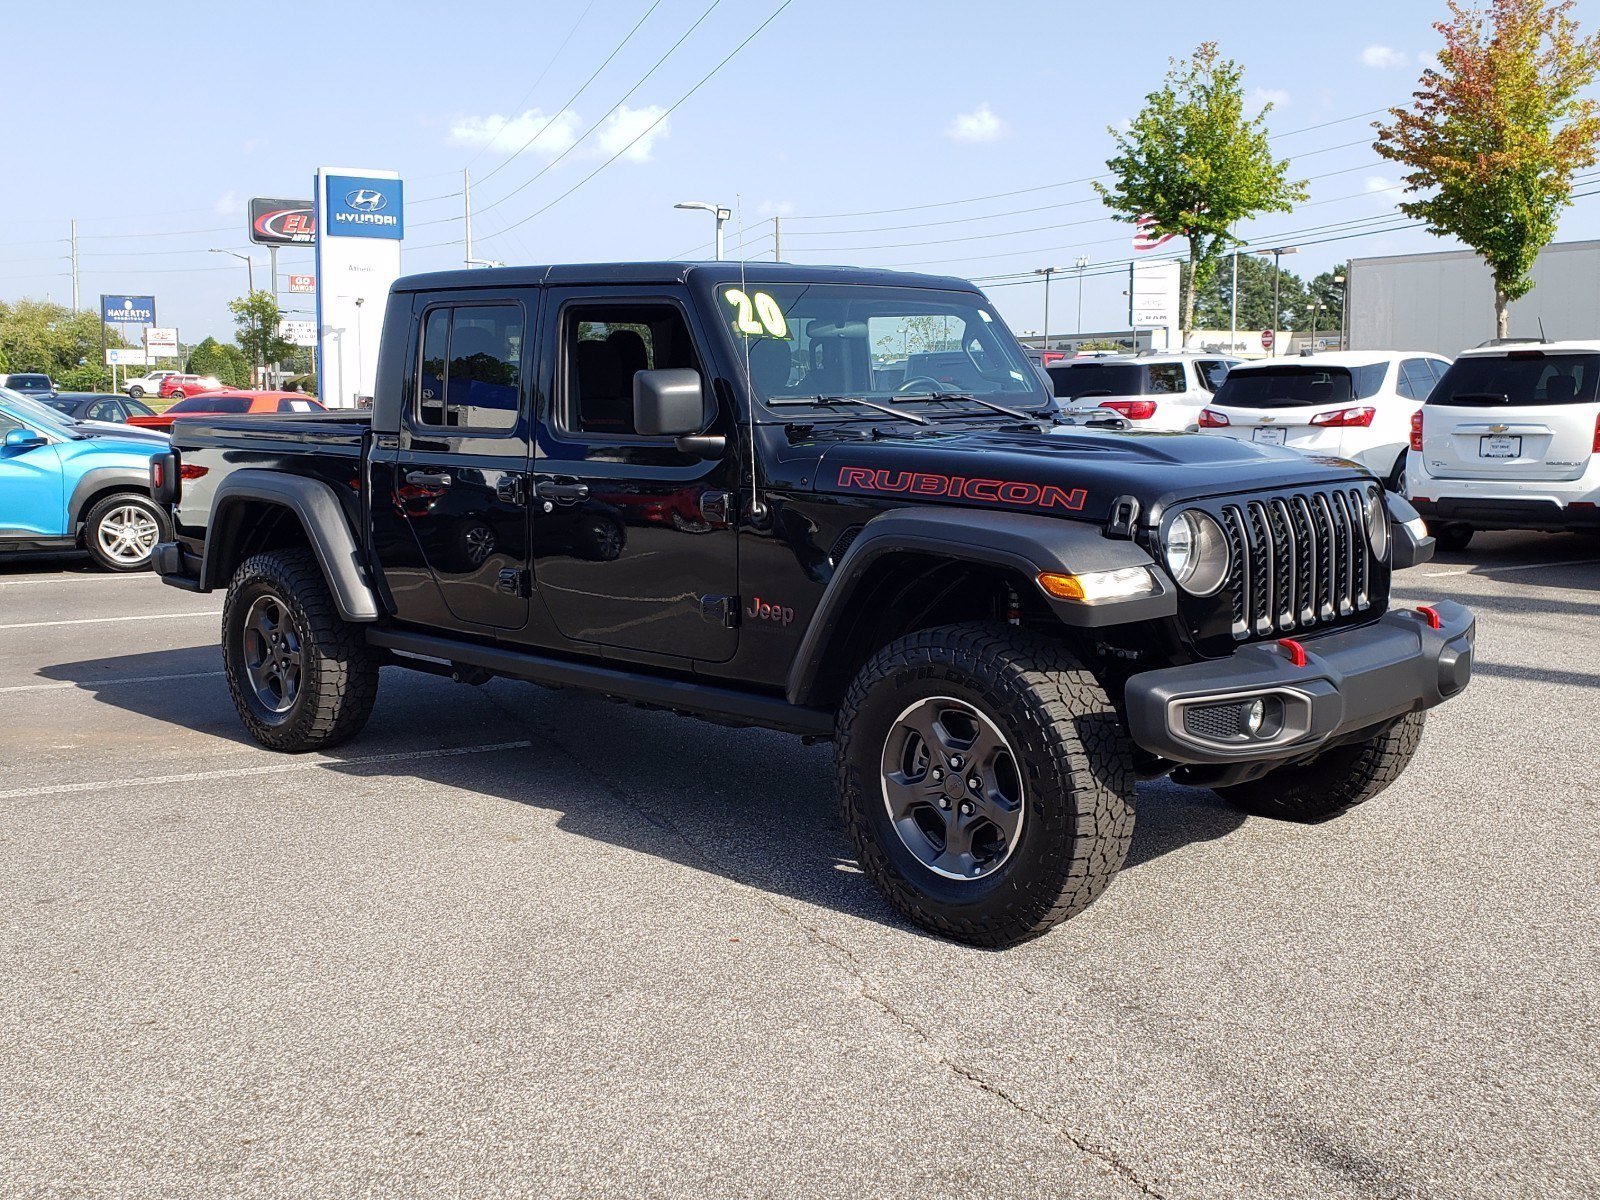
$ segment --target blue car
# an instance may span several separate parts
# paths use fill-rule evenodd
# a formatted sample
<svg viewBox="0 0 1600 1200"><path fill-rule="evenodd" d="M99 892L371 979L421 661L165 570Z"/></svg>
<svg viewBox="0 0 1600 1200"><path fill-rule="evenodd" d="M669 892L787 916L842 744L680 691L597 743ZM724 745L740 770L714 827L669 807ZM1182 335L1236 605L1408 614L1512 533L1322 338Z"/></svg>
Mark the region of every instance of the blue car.
<svg viewBox="0 0 1600 1200"><path fill-rule="evenodd" d="M150 499L149 460L167 448L167 441L80 423L30 398L0 387L0 551L85 548L98 565L117 572L147 569L157 543L172 537L167 515Z"/></svg>

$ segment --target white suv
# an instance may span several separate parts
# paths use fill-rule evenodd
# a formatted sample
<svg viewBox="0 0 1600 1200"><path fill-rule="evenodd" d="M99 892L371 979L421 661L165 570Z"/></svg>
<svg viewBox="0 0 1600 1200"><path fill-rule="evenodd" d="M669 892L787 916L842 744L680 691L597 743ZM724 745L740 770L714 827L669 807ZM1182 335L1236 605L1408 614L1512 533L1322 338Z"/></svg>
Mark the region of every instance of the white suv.
<svg viewBox="0 0 1600 1200"><path fill-rule="evenodd" d="M1600 530L1600 341L1502 344L1466 351L1458 358L1413 421L1407 480L1408 495L1444 549L1464 549L1476 529Z"/></svg>
<svg viewBox="0 0 1600 1200"><path fill-rule="evenodd" d="M1283 445L1305 454L1341 457L1364 466L1393 490L1401 490L1413 416L1449 367L1449 360L1423 352L1347 351L1293 358L1267 359L1235 366L1199 420L1202 432L1264 444Z"/></svg>
<svg viewBox="0 0 1600 1200"><path fill-rule="evenodd" d="M1051 380L1055 397L1063 412L1086 413L1102 408L1112 410L1131 422L1133 430L1175 432L1196 430L1200 413L1237 359L1216 355L1198 355L1193 353L1083 358L1051 363L1044 368Z"/></svg>
<svg viewBox="0 0 1600 1200"><path fill-rule="evenodd" d="M144 376L126 380L123 386L123 391L134 400L140 400L146 394L159 396L161 384L167 377L181 373L174 370L158 370L149 372Z"/></svg>

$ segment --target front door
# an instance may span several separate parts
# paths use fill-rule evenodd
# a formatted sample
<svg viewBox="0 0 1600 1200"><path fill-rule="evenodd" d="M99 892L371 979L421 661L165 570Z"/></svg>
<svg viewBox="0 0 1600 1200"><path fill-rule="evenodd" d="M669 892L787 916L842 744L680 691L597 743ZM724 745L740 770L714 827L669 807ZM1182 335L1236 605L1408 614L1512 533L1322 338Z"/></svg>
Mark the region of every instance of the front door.
<svg viewBox="0 0 1600 1200"><path fill-rule="evenodd" d="M0 536L61 536L68 532L65 525L66 495L60 453L54 443L24 448L0 448ZM36 433L41 431L0 410L0 440L11 430L30 429Z"/></svg>
<svg viewBox="0 0 1600 1200"><path fill-rule="evenodd" d="M530 421L526 385L535 315L530 294L476 290L457 294L430 295L414 318L415 337L404 385L407 393L398 434L375 434L371 495L374 550L400 620L463 630L521 629L528 617L527 466Z"/></svg>
<svg viewBox="0 0 1600 1200"><path fill-rule="evenodd" d="M622 652L720 662L732 657L737 645L737 566L733 503L736 486L735 414L723 405L708 432L727 434L727 452L712 460L681 452L670 437L645 437L633 431L632 378L639 370L682 367L697 369L708 392L713 386L692 313L673 289L634 289L598 296L593 288L547 293L540 379L551 402L538 430L533 469L532 545L537 593L564 638Z"/></svg>

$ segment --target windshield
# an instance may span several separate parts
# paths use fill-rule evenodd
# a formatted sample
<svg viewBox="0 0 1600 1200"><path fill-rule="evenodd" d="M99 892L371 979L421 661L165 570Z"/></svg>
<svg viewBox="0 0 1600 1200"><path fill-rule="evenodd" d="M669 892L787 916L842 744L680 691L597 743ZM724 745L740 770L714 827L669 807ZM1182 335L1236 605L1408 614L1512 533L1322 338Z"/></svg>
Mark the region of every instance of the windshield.
<svg viewBox="0 0 1600 1200"><path fill-rule="evenodd" d="M1427 401L1429 405L1540 405L1594 402L1600 385L1600 354L1546 354L1540 350L1489 357L1467 357L1456 360L1446 371Z"/></svg>
<svg viewBox="0 0 1600 1200"><path fill-rule="evenodd" d="M1110 361L1087 361L1053 365L1047 368L1053 383L1055 397L1071 400L1101 396L1131 396L1180 393L1185 389L1182 363L1158 363L1154 364Z"/></svg>
<svg viewBox="0 0 1600 1200"><path fill-rule="evenodd" d="M48 405L18 393L8 386L0 389L0 404L14 417L40 432L47 432L60 437L76 439L84 436L76 427L76 423Z"/></svg>
<svg viewBox="0 0 1600 1200"><path fill-rule="evenodd" d="M8 379L6 386L15 391L27 390L32 391L51 391L51 385L49 377L43 374L11 374Z"/></svg>
<svg viewBox="0 0 1600 1200"><path fill-rule="evenodd" d="M1380 363L1351 368L1330 366L1292 365L1232 370L1215 393L1215 403L1222 407L1270 409L1288 407L1329 406L1369 397L1381 389L1387 365Z"/></svg>
<svg viewBox="0 0 1600 1200"><path fill-rule="evenodd" d="M751 389L765 402L843 396L868 398L891 404L939 393L960 393L1026 408L1047 407L1049 402L1039 376L985 299L977 293L877 285L766 283L756 277L741 288L727 285L719 290L720 308L738 348L748 355Z"/></svg>

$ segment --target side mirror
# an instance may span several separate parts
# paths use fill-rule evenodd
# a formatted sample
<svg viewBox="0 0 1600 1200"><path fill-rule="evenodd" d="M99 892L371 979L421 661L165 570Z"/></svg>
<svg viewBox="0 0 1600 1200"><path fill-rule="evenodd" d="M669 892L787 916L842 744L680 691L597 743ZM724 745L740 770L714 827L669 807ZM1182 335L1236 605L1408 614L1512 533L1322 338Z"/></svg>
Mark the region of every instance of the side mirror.
<svg viewBox="0 0 1600 1200"><path fill-rule="evenodd" d="M682 436L700 433L710 422L714 414L707 403L699 373L691 369L670 368L636 372L633 387L634 428L638 434L653 436Z"/></svg>
<svg viewBox="0 0 1600 1200"><path fill-rule="evenodd" d="M25 428L17 428L6 432L4 439L4 450L10 453L18 453L34 449L47 444L47 439L41 434L33 430Z"/></svg>

